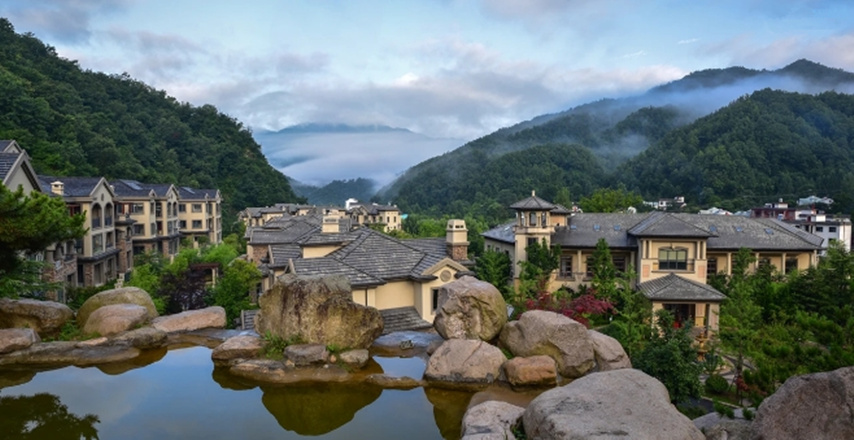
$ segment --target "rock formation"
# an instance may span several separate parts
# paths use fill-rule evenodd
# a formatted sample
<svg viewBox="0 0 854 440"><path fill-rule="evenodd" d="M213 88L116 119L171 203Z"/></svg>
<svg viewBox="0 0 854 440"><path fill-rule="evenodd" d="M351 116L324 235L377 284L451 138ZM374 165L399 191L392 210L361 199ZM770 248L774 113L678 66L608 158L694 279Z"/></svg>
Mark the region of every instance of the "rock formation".
<svg viewBox="0 0 854 440"><path fill-rule="evenodd" d="M40 335L52 335L58 333L65 323L69 321L74 315L73 311L67 306L58 302L27 299L14 300L5 298L0 300L0 328L31 328Z"/></svg>
<svg viewBox="0 0 854 440"><path fill-rule="evenodd" d="M260 312L256 318L255 329L259 335L269 334L287 340L322 344L340 349L367 348L383 331L382 317L377 309L360 305L353 301L349 282L343 276L325 277L305 277L290 275L285 275L268 291L259 298Z"/></svg>
<svg viewBox="0 0 854 440"><path fill-rule="evenodd" d="M499 378L502 365L506 359L503 353L496 347L480 340L451 339L444 342L429 359L424 376L429 381L441 386L460 387L483 385L491 383Z"/></svg>
<svg viewBox="0 0 854 440"><path fill-rule="evenodd" d="M148 319L153 319L159 315L149 294L143 290L136 287L124 287L100 292L87 299L80 308L77 313L77 324L80 328L84 328L89 317L94 311L101 307L116 304L135 304L146 308L148 312Z"/></svg>
<svg viewBox="0 0 854 440"><path fill-rule="evenodd" d="M169 315L156 318L152 321L152 327L169 333L183 331L190 331L208 328L225 328L227 321L225 309L217 305L202 309L185 311L177 314Z"/></svg>
<svg viewBox="0 0 854 440"><path fill-rule="evenodd" d="M438 307L434 321L434 327L443 338L492 340L497 336L507 321L507 306L500 292L493 285L470 276L465 276L441 287L439 292Z"/></svg>
<svg viewBox="0 0 854 440"><path fill-rule="evenodd" d="M463 417L462 428L462 440L516 440L512 430L518 424L519 420L524 412L524 408L504 402L496 401L488 401L472 407L468 409Z"/></svg>
<svg viewBox="0 0 854 440"><path fill-rule="evenodd" d="M621 344L614 338L599 332L589 329L588 333L592 342L598 371L608 371L625 368L632 368L631 361Z"/></svg>
<svg viewBox="0 0 854 440"><path fill-rule="evenodd" d="M552 357L557 363L559 373L563 376L569 378L581 377L594 367L594 351L591 339L585 326L565 316L549 311L532 310L522 314L519 320L510 322L505 325L500 335L500 344L516 356L523 356L546 355Z"/></svg>
<svg viewBox="0 0 854 440"><path fill-rule="evenodd" d="M148 319L148 311L145 307L133 304L111 304L97 309L90 315L82 329L82 332L87 335L96 334L103 336L110 336L133 329L145 323Z"/></svg>

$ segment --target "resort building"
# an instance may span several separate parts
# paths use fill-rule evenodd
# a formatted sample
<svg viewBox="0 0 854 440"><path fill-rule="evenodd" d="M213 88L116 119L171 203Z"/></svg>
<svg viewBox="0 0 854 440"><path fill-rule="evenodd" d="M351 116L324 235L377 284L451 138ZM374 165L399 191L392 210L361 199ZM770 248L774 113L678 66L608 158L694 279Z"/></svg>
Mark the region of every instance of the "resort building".
<svg viewBox="0 0 854 440"><path fill-rule="evenodd" d="M182 237L191 239L194 247L206 244L218 244L222 242L222 220L221 211L222 199L220 191L216 189L196 189L188 187L178 187L179 200L178 211L178 227Z"/></svg>
<svg viewBox="0 0 854 440"><path fill-rule="evenodd" d="M175 255L179 248L181 235L178 223L178 207L179 193L173 184L151 184L141 183L137 181L120 179L111 182L116 196L117 213L123 216L129 216L133 221L133 254L138 255L147 252L158 252L168 259Z"/></svg>

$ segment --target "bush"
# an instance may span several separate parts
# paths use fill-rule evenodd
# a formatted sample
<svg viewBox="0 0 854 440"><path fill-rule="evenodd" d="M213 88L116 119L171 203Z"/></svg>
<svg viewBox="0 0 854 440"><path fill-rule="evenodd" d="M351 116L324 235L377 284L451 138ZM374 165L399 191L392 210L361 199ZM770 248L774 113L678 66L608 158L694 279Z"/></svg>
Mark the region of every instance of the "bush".
<svg viewBox="0 0 854 440"><path fill-rule="evenodd" d="M719 394L723 394L729 390L729 384L727 380L723 377L717 374L712 374L706 379L705 384L705 389L707 393L721 395Z"/></svg>
<svg viewBox="0 0 854 440"><path fill-rule="evenodd" d="M746 420L751 421L755 418L755 413L751 410L748 408L744 408L742 412L743 412L743 416Z"/></svg>
<svg viewBox="0 0 854 440"><path fill-rule="evenodd" d="M722 416L720 417L726 417L731 419L734 418L734 410L731 406L727 405L715 400L713 403L713 407L716 412Z"/></svg>

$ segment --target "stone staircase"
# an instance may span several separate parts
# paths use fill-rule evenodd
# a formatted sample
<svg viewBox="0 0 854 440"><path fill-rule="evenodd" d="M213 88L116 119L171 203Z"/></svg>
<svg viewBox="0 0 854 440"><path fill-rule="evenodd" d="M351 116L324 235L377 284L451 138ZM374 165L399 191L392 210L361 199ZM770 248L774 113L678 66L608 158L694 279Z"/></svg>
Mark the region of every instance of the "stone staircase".
<svg viewBox="0 0 854 440"><path fill-rule="evenodd" d="M384 327L383 334L386 334L399 331L412 330L422 330L434 327L431 323L421 318L415 307L403 307L399 308L380 310L384 323Z"/></svg>

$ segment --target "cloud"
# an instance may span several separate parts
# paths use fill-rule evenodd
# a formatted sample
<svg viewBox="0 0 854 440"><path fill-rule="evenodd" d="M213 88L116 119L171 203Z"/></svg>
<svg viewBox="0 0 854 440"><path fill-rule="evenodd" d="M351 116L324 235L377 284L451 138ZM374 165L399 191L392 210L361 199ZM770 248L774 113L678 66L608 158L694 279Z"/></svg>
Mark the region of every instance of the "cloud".
<svg viewBox="0 0 854 440"><path fill-rule="evenodd" d="M63 42L74 43L88 40L92 33L90 26L91 19L96 15L113 13L125 9L133 0L100 0L96 1L80 0L5 0L4 5L0 6L0 13L8 18L17 26L32 32L41 37L51 37Z"/></svg>
<svg viewBox="0 0 854 440"><path fill-rule="evenodd" d="M699 41L697 38L692 38L688 39L684 39L677 42L677 44L682 45L687 44L691 44L695 43Z"/></svg>
<svg viewBox="0 0 854 440"><path fill-rule="evenodd" d="M729 59L730 65L739 65L757 68L768 68L781 67L801 58L809 59L832 67L841 68L845 70L854 70L854 53L851 49L854 45L854 31L817 38L798 35L782 37L765 44L759 44L749 35L744 34L713 44L703 45L700 50L703 55L723 56Z"/></svg>

